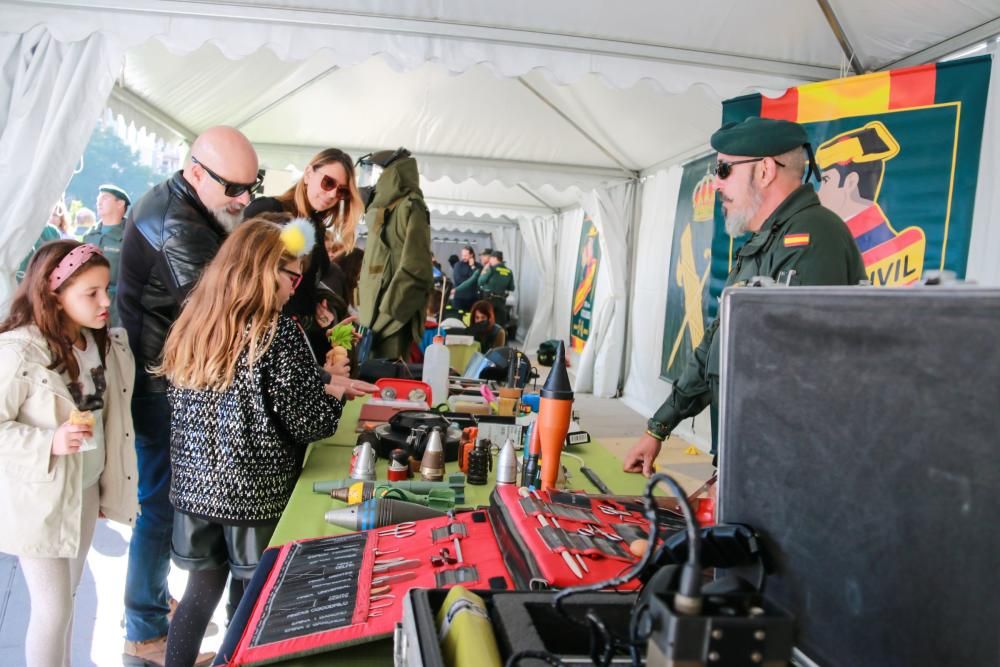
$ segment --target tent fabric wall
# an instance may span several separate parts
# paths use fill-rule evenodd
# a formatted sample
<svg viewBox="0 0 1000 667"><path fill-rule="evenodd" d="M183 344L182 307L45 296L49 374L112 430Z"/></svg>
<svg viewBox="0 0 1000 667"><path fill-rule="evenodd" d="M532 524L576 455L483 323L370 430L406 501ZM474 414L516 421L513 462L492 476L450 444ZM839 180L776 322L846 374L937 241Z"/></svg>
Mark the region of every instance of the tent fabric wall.
<svg viewBox="0 0 1000 667"><path fill-rule="evenodd" d="M628 260L629 250L628 245L633 225L634 199L636 192L636 182L627 182L611 189L599 188L585 196L583 207L590 214L599 236L601 251L601 258L592 314L590 335L581 354L577 370L576 391L592 393L596 396L609 397L617 395L625 340L629 274Z"/></svg>
<svg viewBox="0 0 1000 667"><path fill-rule="evenodd" d="M552 337L555 326L555 305L557 290L558 257L557 250L561 216L536 216L532 218L519 218L518 222L521 235L524 240L524 255L531 260L522 266L522 274L531 268L536 278L534 282L522 275L520 284L523 292L526 285L532 285L528 295L522 294L520 298L528 299L531 290L536 294L530 318L524 317L524 322L530 321L530 326L524 334L524 349L532 351L543 341Z"/></svg>
<svg viewBox="0 0 1000 667"><path fill-rule="evenodd" d="M992 58L992 71L986 109L974 215L967 271L967 279L976 281L982 284L994 286L1000 285L1000 201L1000 40L994 40L990 46Z"/></svg>
<svg viewBox="0 0 1000 667"><path fill-rule="evenodd" d="M571 373L575 375L578 356L569 352L571 314L573 291L573 285L578 254L579 243L585 212L582 206L560 213L556 235L556 267L554 279L556 288L553 303L553 318L549 338L562 340L566 344L571 363Z"/></svg>
<svg viewBox="0 0 1000 667"><path fill-rule="evenodd" d="M683 168L676 166L645 176L642 180L640 199L641 216L634 234L635 252L634 279L630 296L631 302L628 332L630 340L628 366L622 400L634 410L645 416L651 416L671 392L671 384L659 377L662 352L662 342L668 282L671 278L668 273L678 196ZM686 420L675 430L676 434L707 450L712 444L707 410L694 420Z"/></svg>
<svg viewBox="0 0 1000 667"><path fill-rule="evenodd" d="M38 26L19 34L0 33L0 128L0 198L5 204L5 214L0 225L0 310L5 311L14 287L14 272L41 232L57 199L64 189L105 106L122 53L106 35L94 34L73 42L60 42L46 28Z"/></svg>

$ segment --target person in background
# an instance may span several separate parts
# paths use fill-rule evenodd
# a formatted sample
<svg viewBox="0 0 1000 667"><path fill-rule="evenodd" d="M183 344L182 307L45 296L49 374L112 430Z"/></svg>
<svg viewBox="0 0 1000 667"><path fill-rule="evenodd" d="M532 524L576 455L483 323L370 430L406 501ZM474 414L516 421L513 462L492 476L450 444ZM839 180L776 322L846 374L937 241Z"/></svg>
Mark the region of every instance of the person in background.
<svg viewBox="0 0 1000 667"><path fill-rule="evenodd" d="M484 272L488 270L493 250L487 247L480 254L480 261L478 265L475 265L474 260L464 260L470 262L471 272L467 278L461 282L456 281L456 285L451 292L454 304L467 304L471 309L471 305L480 299L481 290L479 286L480 280ZM461 311L466 309L459 308Z"/></svg>
<svg viewBox="0 0 1000 667"><path fill-rule="evenodd" d="M108 260L111 268L111 284L110 293L112 298L111 317L112 324L117 326L119 322L117 307L117 287L119 276L120 259L124 228L123 222L131 201L127 192L118 186L111 184L104 184L99 187L96 203L99 220L98 224L83 238L84 242L96 245Z"/></svg>
<svg viewBox="0 0 1000 667"><path fill-rule="evenodd" d="M110 269L97 247L59 239L39 248L14 296L8 317L0 324L0 462L0 551L17 556L28 588L30 609L25 646L27 665L69 666L74 600L99 515L131 526L138 512L136 463L129 401L134 379L133 359L122 329L108 330Z"/></svg>
<svg viewBox="0 0 1000 667"><path fill-rule="evenodd" d="M490 256L488 267L484 268L477 280L481 298L487 300L492 304L496 317L496 323L504 327L508 321L506 301L508 293L515 289L514 273L504 263L503 253L498 250L492 250Z"/></svg>
<svg viewBox="0 0 1000 667"><path fill-rule="evenodd" d="M256 152L242 132L220 125L204 131L193 143L183 169L145 193L131 208L123 237L117 299L119 316L127 332L138 370L132 408L135 423L139 476L139 495L142 511L131 536L125 587L125 613L126 639L123 660L132 665L163 665L171 599L167 590L173 510L168 495L170 484L169 436L171 417L165 378L150 374L147 368L159 363L168 330L178 317L183 302L228 235L242 221L244 209L261 183ZM209 664L213 657L210 653L198 657L197 664Z"/></svg>
<svg viewBox="0 0 1000 667"><path fill-rule="evenodd" d="M96 217L94 211L86 207L82 207L77 210L74 222L75 226L73 236L77 240L82 240L87 233L93 228L96 223Z"/></svg>
<svg viewBox="0 0 1000 667"><path fill-rule="evenodd" d="M322 279L322 287L330 291L328 303L336 321L341 321L349 317L357 315L357 287L359 282L364 253L363 249L356 247L346 252L340 251L331 256L330 266L326 274Z"/></svg>
<svg viewBox="0 0 1000 667"><path fill-rule="evenodd" d="M54 206L48 220L39 237L32 248L23 259L16 272L15 276L18 283L22 280L32 257L39 248L48 242L65 238L63 230L69 228L69 219L65 203L61 198Z"/></svg>
<svg viewBox="0 0 1000 667"><path fill-rule="evenodd" d="M354 248L358 223L365 210L358 189L353 161L349 155L337 148L328 148L314 156L304 170L301 178L283 194L276 197L262 197L255 200L247 207L246 216L250 218L265 212L286 213L313 221L316 239L330 239L332 245L346 252ZM328 273L331 261L324 244L317 243L309 257L305 259L302 283L283 311L298 321L305 331L316 358L323 360L330 348L325 331L339 321L334 312L327 293L322 288L321 281Z"/></svg>
<svg viewBox="0 0 1000 667"><path fill-rule="evenodd" d="M474 292L471 286L460 291L458 288L475 275L483 266L476 261L474 249L470 246L466 246L461 249L459 262L453 266L453 280L456 287L452 293L452 305L460 311L467 312L472 305L477 299L478 294Z"/></svg>
<svg viewBox="0 0 1000 667"><path fill-rule="evenodd" d="M470 310L471 322L468 330L478 343L483 354L494 348L503 347L506 343L506 331L496 323L492 304L484 299L473 304Z"/></svg>

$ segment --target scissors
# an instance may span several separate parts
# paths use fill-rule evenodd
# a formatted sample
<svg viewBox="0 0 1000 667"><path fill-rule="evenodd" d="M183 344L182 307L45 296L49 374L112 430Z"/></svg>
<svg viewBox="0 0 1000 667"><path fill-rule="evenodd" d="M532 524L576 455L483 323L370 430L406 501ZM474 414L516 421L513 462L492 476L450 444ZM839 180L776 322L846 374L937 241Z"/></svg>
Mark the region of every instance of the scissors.
<svg viewBox="0 0 1000 667"><path fill-rule="evenodd" d="M598 511L603 514L613 516L626 523L634 523L641 524L644 522L635 518L634 518L630 512L626 510L621 510L607 504L601 504L597 506Z"/></svg>
<svg viewBox="0 0 1000 667"><path fill-rule="evenodd" d="M615 542L623 541L623 538L617 534L609 533L596 526L589 526L577 529L577 533L582 536L591 537L602 537L610 541Z"/></svg>
<svg viewBox="0 0 1000 667"><path fill-rule="evenodd" d="M416 532L414 529L415 525L415 521L409 521L407 522L399 523L389 530L384 530L377 533L378 536L390 536L399 539L415 536Z"/></svg>

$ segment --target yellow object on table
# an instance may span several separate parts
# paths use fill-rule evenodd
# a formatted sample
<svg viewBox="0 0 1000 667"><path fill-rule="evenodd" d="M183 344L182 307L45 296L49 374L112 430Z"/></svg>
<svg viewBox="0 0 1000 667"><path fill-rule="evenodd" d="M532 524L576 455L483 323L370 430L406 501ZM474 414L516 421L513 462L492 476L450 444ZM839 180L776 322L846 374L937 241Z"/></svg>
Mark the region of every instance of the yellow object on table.
<svg viewBox="0 0 1000 667"><path fill-rule="evenodd" d="M455 586L448 593L437 616L442 655L445 664L449 667L461 667L474 664L478 667L500 667L502 663L493 630L484 601L477 595L460 586Z"/></svg>

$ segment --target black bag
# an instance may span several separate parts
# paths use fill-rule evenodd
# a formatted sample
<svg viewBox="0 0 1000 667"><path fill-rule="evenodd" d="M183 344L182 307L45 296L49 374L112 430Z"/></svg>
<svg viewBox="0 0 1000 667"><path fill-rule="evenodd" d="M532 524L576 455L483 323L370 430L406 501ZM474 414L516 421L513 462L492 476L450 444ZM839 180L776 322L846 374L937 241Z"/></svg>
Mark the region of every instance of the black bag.
<svg viewBox="0 0 1000 667"><path fill-rule="evenodd" d="M538 363L543 366L550 367L554 364L559 341L553 339L545 341L539 345L537 356Z"/></svg>

